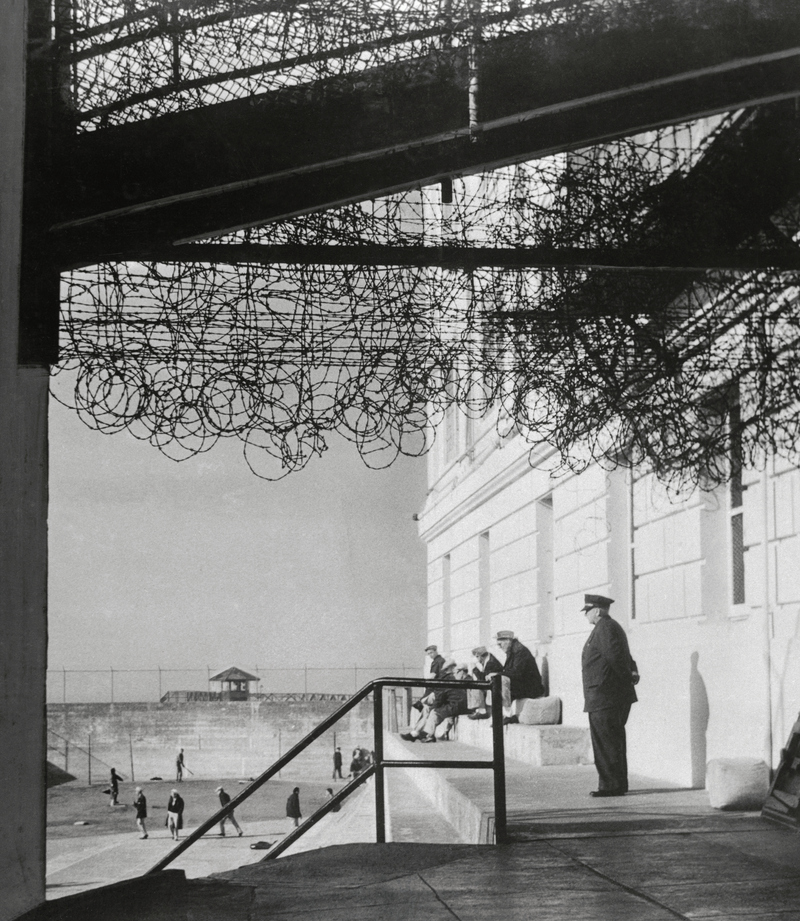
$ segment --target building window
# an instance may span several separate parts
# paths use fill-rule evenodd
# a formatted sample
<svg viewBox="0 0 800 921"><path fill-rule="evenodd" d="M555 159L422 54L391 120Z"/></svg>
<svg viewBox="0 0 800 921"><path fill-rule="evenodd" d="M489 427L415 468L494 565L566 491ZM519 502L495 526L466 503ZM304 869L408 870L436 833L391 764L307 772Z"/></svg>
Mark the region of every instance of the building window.
<svg viewBox="0 0 800 921"><path fill-rule="evenodd" d="M488 644L491 636L491 568L490 531L480 533L479 540L479 612L480 622L479 635L482 643Z"/></svg>
<svg viewBox="0 0 800 921"><path fill-rule="evenodd" d="M449 652L451 641L452 605L451 564L451 556L448 554L443 557L442 574L443 585L442 586L442 599L443 603L442 618L442 625L443 629L442 638L443 649Z"/></svg>
<svg viewBox="0 0 800 921"><path fill-rule="evenodd" d="M744 490L742 472L741 415L740 406L736 403L731 406L729 413L729 430L730 472L729 494L732 603L738 605L745 603L745 557L743 503L743 494Z"/></svg>
<svg viewBox="0 0 800 921"><path fill-rule="evenodd" d="M636 588L636 572L635 557L636 541L635 537L636 527L635 500L635 491L637 476L635 470L630 470L628 478L628 519L629 523L628 534L629 556L629 587L630 621L636 620L636 599L637 595Z"/></svg>

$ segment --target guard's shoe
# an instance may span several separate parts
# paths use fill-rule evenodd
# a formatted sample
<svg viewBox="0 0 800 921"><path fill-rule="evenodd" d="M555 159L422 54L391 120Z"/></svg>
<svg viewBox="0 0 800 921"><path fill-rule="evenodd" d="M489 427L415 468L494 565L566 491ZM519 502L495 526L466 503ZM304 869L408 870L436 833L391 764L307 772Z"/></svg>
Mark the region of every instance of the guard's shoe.
<svg viewBox="0 0 800 921"><path fill-rule="evenodd" d="M512 716L508 716L503 719L503 725L517 724L519 721L518 716L514 715Z"/></svg>
<svg viewBox="0 0 800 921"><path fill-rule="evenodd" d="M481 720L490 718L488 712L476 712L468 714L468 719L473 720Z"/></svg>
<svg viewBox="0 0 800 921"><path fill-rule="evenodd" d="M595 791L591 791L589 795L592 797L600 797L600 798L625 796L625 791L621 790L597 790Z"/></svg>
<svg viewBox="0 0 800 921"><path fill-rule="evenodd" d="M417 737L413 735L410 733L401 733L400 736L403 739L407 741L416 741Z"/></svg>
<svg viewBox="0 0 800 921"><path fill-rule="evenodd" d="M425 736L424 738L420 738L421 743L434 743L438 740L433 736Z"/></svg>

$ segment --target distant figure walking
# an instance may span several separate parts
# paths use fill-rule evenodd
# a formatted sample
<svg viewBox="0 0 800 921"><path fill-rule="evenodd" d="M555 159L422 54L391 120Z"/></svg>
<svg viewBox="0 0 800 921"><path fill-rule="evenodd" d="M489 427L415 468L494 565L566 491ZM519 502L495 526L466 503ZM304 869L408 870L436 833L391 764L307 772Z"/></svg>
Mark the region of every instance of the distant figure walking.
<svg viewBox="0 0 800 921"><path fill-rule="evenodd" d="M302 817L299 798L299 787L295 787L292 793L288 798L286 804L286 816L293 819L295 828L299 826L299 821Z"/></svg>
<svg viewBox="0 0 800 921"><path fill-rule="evenodd" d="M118 805L119 782L124 780L124 778L116 772L115 768L112 767L110 773L110 806L114 806Z"/></svg>
<svg viewBox="0 0 800 921"><path fill-rule="evenodd" d="M167 815L166 824L174 840L179 840L179 832L183 827L183 821L184 801L176 789L173 789L167 806Z"/></svg>
<svg viewBox="0 0 800 921"><path fill-rule="evenodd" d="M184 749L180 748L176 757L176 782L181 782L183 778L183 773L185 768L184 753Z"/></svg>
<svg viewBox="0 0 800 921"><path fill-rule="evenodd" d="M237 832L239 837L243 836L243 831L234 816L233 810L223 817L219 824L220 832L220 836L226 836L225 823L229 820ZM219 797L220 805L224 807L231 802L231 797L221 786L215 789Z"/></svg>
<svg viewBox="0 0 800 921"><path fill-rule="evenodd" d="M334 752L333 757L333 772L332 779L336 781L337 777L341 780L343 779L342 770L342 757L341 748L337 747Z"/></svg>
<svg viewBox="0 0 800 921"><path fill-rule="evenodd" d="M136 795L133 804L136 810L136 823L139 828L141 833L139 837L143 840L149 837L146 829L145 820L147 817L147 801L145 796L141 787L136 787L135 791Z"/></svg>

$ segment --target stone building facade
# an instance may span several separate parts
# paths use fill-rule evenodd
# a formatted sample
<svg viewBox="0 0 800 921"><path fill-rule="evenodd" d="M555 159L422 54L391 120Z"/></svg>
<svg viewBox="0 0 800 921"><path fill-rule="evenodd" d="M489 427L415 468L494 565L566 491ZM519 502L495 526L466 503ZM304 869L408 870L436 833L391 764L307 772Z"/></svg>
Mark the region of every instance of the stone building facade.
<svg viewBox="0 0 800 921"><path fill-rule="evenodd" d="M580 610L586 591L615 598L611 614L625 626L642 678L629 723L630 771L683 785L703 786L709 758L753 756L774 765L800 706L800 470L771 459L763 471L745 470L725 486L671 496L651 475L621 467L607 471L593 464L580 474L553 475L554 458L543 452L530 456L530 445L494 412L476 421L451 408L441 425L429 461L429 494L420 518L420 533L428 549L428 640L459 658L468 658L472 646L489 643L497 629L512 629L534 651L552 692L564 700L564 724L587 725L581 690L580 656L589 628Z"/></svg>

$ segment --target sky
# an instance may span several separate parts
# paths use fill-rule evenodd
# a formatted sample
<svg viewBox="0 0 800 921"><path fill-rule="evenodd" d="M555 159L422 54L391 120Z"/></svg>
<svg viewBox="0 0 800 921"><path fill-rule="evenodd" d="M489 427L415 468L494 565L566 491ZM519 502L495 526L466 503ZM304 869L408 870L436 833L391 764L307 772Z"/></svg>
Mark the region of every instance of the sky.
<svg viewBox="0 0 800 921"><path fill-rule="evenodd" d="M238 440L221 441L208 453L177 464L126 432L105 436L83 425L76 413L50 400L49 669L242 667L325 666L391 666L405 662L420 666L423 661L426 575L425 550L411 515L421 510L425 496L425 460L401 458L385 471L368 470L351 444L331 437L329 452L276 484L259 479L246 466Z"/></svg>

